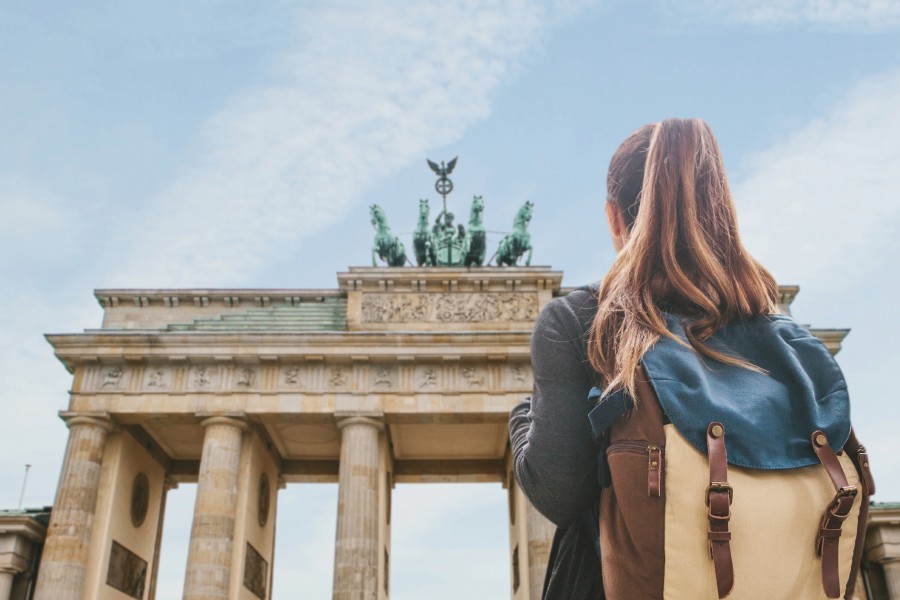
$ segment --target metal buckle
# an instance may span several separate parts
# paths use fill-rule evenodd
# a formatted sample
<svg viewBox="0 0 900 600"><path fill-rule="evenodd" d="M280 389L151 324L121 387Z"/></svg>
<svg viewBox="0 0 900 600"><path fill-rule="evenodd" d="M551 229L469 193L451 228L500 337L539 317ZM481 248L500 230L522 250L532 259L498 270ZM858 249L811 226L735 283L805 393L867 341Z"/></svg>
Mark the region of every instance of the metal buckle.
<svg viewBox="0 0 900 600"><path fill-rule="evenodd" d="M835 513L834 509L838 508L840 503L840 499L846 497L855 498L859 492L857 486L851 485L847 486L841 486L837 491L829 506L829 512L836 517L845 517L848 515ZM848 507L847 513L849 513L849 509Z"/></svg>
<svg viewBox="0 0 900 600"><path fill-rule="evenodd" d="M727 492L729 499L729 505L731 505L733 501L733 488L728 482L711 482L706 489L706 506L710 507L710 494L713 492Z"/></svg>

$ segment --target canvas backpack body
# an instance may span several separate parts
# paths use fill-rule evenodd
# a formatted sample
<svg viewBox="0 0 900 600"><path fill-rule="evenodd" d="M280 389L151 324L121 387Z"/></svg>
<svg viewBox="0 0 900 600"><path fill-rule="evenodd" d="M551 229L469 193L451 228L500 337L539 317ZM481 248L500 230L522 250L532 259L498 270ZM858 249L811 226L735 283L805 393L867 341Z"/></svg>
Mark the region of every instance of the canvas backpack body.
<svg viewBox="0 0 900 600"><path fill-rule="evenodd" d="M724 328L708 342L717 349L743 358L764 369L763 373L702 359L690 348L663 338L643 358L635 400L620 390L602 398L597 388L592 392L591 426L601 448L600 546L605 593L609 599L820 598L851 597L861 555L870 496L874 491L867 453L850 431L848 391L839 367L821 342L787 316L775 315ZM680 318L666 314L671 332L684 339Z"/></svg>

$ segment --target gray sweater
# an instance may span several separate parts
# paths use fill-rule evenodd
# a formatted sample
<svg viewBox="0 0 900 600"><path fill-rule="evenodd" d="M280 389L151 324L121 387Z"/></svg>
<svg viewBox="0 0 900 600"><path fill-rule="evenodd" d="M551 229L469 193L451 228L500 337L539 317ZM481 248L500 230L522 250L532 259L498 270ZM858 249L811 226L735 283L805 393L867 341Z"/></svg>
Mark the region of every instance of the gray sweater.
<svg viewBox="0 0 900 600"><path fill-rule="evenodd" d="M587 288L579 288L566 296L555 298L542 310L536 322L531 342L531 361L534 381L532 398L522 402L512 411L509 424L515 476L524 493L538 510L559 527L568 527L597 504L600 491L597 472L597 447L593 442L587 414L593 405L588 400L589 389L597 384L596 375L587 360L587 337L597 306L597 300Z"/></svg>

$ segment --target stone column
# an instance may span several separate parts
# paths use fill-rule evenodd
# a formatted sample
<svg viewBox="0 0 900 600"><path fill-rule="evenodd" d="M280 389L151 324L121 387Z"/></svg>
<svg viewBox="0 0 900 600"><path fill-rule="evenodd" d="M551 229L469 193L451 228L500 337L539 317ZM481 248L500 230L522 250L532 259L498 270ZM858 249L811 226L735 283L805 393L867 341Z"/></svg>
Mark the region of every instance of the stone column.
<svg viewBox="0 0 900 600"><path fill-rule="evenodd" d="M0 600L10 600L14 578L17 573L10 569L0 569Z"/></svg>
<svg viewBox="0 0 900 600"><path fill-rule="evenodd" d="M183 600L228 600L231 575L232 553L237 501L239 466L243 434L249 428L242 419L219 416L205 419L202 424L205 430L186 571Z"/></svg>
<svg viewBox="0 0 900 600"><path fill-rule="evenodd" d="M165 512L168 493L169 491L178 487L178 483L173 479L167 475L164 479L162 488L156 538L152 563L150 580L148 585L149 591L147 596L148 600L155 600L158 577L158 571L160 556L161 542L165 519Z"/></svg>
<svg viewBox="0 0 900 600"><path fill-rule="evenodd" d="M894 558L881 563L885 579L889 600L900 600L900 558Z"/></svg>
<svg viewBox="0 0 900 600"><path fill-rule="evenodd" d="M339 490L333 590L333 600L376 600L378 596L377 583L378 578L379 456L379 434L383 429L383 423L374 419L363 417L350 417L339 420L338 425L342 432L339 474Z"/></svg>
<svg viewBox="0 0 900 600"><path fill-rule="evenodd" d="M531 600L540 600L541 596L554 534L556 529L554 525L534 508L532 504L526 500L527 511L528 565L529 588Z"/></svg>
<svg viewBox="0 0 900 600"><path fill-rule="evenodd" d="M87 565L105 442L112 425L108 418L101 417L76 416L68 418L69 441L43 552L34 598L38 600L82 600Z"/></svg>

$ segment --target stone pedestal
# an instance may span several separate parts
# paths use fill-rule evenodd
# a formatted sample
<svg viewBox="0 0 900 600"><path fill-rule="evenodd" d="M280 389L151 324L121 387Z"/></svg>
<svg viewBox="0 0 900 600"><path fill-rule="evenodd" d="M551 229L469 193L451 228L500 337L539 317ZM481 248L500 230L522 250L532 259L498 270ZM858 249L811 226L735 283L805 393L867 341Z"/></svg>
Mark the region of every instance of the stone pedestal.
<svg viewBox="0 0 900 600"><path fill-rule="evenodd" d="M70 432L68 445L44 549L34 599L39 600L81 600L84 593L85 577L100 478L104 445L112 426L109 419L83 416L74 416L67 419Z"/></svg>
<svg viewBox="0 0 900 600"><path fill-rule="evenodd" d="M244 420L228 417L214 417L204 420L202 424L205 430L187 565L183 599L188 600L228 600L231 596L230 591L235 515L238 497L238 478L243 434L248 428Z"/></svg>
<svg viewBox="0 0 900 600"><path fill-rule="evenodd" d="M337 421L342 433L339 474L339 489L333 592L334 600L376 600L379 595L378 587L379 545L379 436L384 424L374 419L363 417L350 417Z"/></svg>

